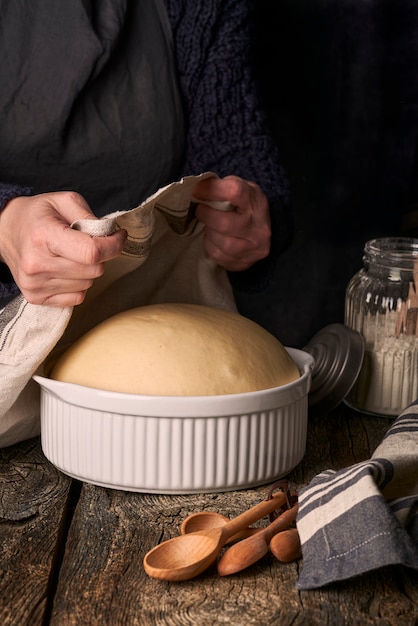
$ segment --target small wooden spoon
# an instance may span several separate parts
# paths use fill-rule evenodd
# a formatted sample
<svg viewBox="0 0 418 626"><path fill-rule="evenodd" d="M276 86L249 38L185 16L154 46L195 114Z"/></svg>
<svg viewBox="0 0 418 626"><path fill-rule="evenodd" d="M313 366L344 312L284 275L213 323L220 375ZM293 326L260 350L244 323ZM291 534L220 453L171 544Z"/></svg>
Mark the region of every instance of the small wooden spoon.
<svg viewBox="0 0 418 626"><path fill-rule="evenodd" d="M190 579L200 574L214 562L222 548L232 535L286 504L286 495L278 492L273 498L263 501L222 526L177 536L156 546L145 555L143 563L146 573L152 577L165 580L180 581Z"/></svg>
<svg viewBox="0 0 418 626"><path fill-rule="evenodd" d="M292 523L296 518L298 507L296 503L292 508L288 509L259 533L241 541L235 544L231 547L223 554L218 563L218 573L222 576L229 575L241 571L256 562L268 553L270 541L274 535L289 528Z"/></svg>
<svg viewBox="0 0 418 626"><path fill-rule="evenodd" d="M217 528L226 524L230 521L230 518L219 513L210 511L202 511L190 515L184 519L180 527L180 530L182 535L212 528ZM248 537L258 532L263 529L254 527L244 529L236 533L227 540L226 544L232 543Z"/></svg>
<svg viewBox="0 0 418 626"><path fill-rule="evenodd" d="M292 527L276 534L271 540L269 546L270 552L280 561L284 563L289 563L298 559L302 556L300 537L297 528Z"/></svg>

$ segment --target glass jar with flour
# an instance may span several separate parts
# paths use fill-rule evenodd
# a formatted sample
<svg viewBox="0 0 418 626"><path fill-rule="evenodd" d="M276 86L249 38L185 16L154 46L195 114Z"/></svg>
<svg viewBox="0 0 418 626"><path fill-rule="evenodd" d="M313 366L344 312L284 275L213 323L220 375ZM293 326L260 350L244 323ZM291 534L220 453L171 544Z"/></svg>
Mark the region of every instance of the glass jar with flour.
<svg viewBox="0 0 418 626"><path fill-rule="evenodd" d="M418 239L401 237L390 237L376 239L366 242L364 249L363 266L347 285L345 305L345 324L363 335L365 345L365 354L360 373L345 401L351 407L363 412L386 416L396 416L412 402L418 398Z"/></svg>

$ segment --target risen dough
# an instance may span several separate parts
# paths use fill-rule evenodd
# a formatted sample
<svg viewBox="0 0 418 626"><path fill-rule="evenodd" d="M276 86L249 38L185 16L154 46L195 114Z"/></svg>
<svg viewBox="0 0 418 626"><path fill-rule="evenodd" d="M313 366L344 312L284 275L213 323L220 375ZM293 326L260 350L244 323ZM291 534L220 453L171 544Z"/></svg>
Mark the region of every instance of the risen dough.
<svg viewBox="0 0 418 626"><path fill-rule="evenodd" d="M280 342L261 326L237 313L200 305L182 304L157 304L132 309L116 315L104 321L84 335L61 356L51 371L50 378L106 390L139 394L185 396L231 394L259 390L283 385L299 378L300 374L296 365Z"/></svg>

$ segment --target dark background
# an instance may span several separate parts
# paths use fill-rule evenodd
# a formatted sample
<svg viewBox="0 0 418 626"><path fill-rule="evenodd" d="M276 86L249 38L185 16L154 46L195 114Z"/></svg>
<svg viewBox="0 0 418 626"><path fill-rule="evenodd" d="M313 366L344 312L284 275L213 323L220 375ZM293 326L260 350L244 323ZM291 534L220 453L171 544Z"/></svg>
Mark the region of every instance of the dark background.
<svg viewBox="0 0 418 626"><path fill-rule="evenodd" d="M257 74L272 130L277 140L291 182L294 225L292 244L280 259L270 287L258 297L238 298L247 315L265 326L288 346L301 347L322 327L330 323L343 321L345 288L349 278L361 267L364 242L374 237L418 232L409 222L418 199L415 170L418 111L418 2L414 0L257 0L255 61Z"/></svg>

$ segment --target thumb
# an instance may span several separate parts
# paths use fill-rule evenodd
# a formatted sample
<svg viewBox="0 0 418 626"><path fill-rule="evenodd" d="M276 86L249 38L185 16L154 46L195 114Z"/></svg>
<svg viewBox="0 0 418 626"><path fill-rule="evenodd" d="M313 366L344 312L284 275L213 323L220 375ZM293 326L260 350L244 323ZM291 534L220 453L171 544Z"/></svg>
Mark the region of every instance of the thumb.
<svg viewBox="0 0 418 626"><path fill-rule="evenodd" d="M93 237L106 236L113 234L117 229L116 223L115 219L99 219L94 215L84 197L75 192L58 192L53 198L55 208L62 218L66 220L74 230L78 230L86 233Z"/></svg>
<svg viewBox="0 0 418 626"><path fill-rule="evenodd" d="M59 215L69 224L79 220L99 220L92 211L89 205L83 196L76 192L68 191L58 192L52 194L48 194L47 198L52 204Z"/></svg>

